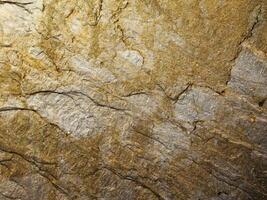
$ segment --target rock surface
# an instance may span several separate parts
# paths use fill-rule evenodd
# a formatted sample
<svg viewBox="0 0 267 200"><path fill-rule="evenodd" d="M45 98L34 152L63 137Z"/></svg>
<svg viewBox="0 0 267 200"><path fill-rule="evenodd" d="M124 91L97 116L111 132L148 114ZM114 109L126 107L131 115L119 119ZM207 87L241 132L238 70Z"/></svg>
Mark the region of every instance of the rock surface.
<svg viewBox="0 0 267 200"><path fill-rule="evenodd" d="M33 200L211 200L262 200L267 198L267 152L267 0L84 0L0 0L0 200Z"/></svg>

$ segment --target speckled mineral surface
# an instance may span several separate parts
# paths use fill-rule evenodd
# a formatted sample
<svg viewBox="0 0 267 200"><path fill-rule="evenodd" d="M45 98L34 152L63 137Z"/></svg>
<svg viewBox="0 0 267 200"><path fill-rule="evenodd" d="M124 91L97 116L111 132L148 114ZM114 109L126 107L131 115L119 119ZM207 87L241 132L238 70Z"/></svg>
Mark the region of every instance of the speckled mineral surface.
<svg viewBox="0 0 267 200"><path fill-rule="evenodd" d="M267 8L267 0L8 0L0 0L0 200L186 200L267 200Z"/></svg>

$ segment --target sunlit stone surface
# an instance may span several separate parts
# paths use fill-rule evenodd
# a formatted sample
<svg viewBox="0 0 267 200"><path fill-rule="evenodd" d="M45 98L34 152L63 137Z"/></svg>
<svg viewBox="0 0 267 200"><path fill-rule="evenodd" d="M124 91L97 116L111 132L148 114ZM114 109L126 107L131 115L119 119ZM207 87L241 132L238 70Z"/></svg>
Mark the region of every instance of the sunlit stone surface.
<svg viewBox="0 0 267 200"><path fill-rule="evenodd" d="M267 146L267 0L80 0L0 0L0 200L174 200L267 200L266 154Z"/></svg>

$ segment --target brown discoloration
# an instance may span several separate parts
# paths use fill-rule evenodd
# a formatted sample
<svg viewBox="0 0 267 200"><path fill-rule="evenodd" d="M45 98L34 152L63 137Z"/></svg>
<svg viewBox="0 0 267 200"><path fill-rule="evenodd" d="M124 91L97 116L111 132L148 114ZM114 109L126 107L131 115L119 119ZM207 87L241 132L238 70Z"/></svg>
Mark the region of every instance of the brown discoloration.
<svg viewBox="0 0 267 200"><path fill-rule="evenodd" d="M265 162L267 125L265 85L266 63L266 3L262 0L251 1L247 0L230 1L216 0L207 1L156 0L106 1L98 0L90 1L48 0L40 7L41 0L25 5L32 15L27 16L18 5L22 3L0 4L0 171L0 199L44 200L131 199L145 200L190 199L253 199L258 200L266 198ZM243 69L247 72L239 76L235 73L237 66L241 74ZM16 31L10 35L10 29L13 25ZM7 19L11 12L18 14ZM256 87L255 91L248 90ZM19 21L23 17L24 22Z"/></svg>

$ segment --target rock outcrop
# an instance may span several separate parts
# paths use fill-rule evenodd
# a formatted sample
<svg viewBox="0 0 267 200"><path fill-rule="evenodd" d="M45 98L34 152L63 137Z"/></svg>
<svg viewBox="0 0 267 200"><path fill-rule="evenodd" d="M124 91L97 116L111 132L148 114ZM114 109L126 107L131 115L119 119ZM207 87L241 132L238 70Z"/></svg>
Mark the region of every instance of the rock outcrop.
<svg viewBox="0 0 267 200"><path fill-rule="evenodd" d="M267 198L266 156L267 144L267 4L266 0L114 0L0 0L0 200L33 200L211 200L262 200Z"/></svg>

